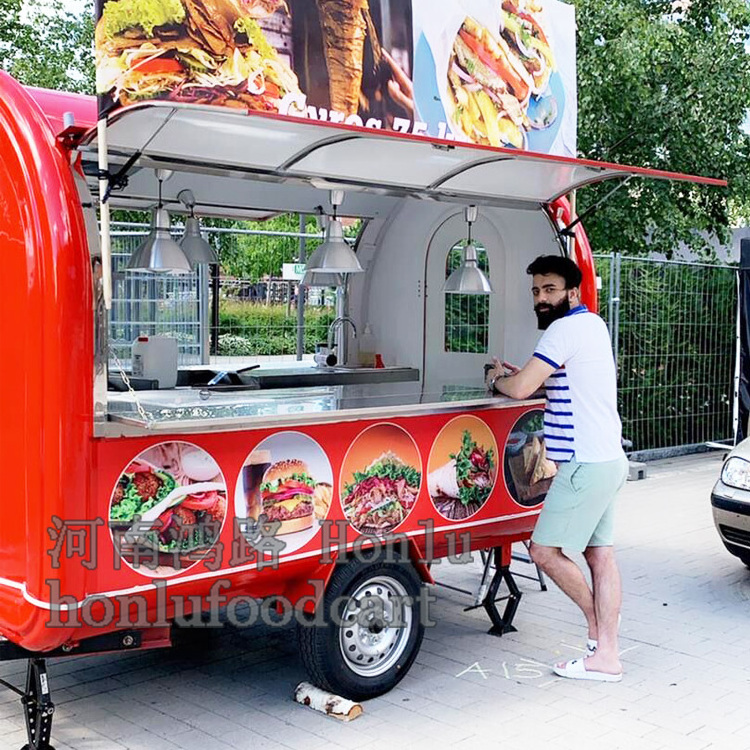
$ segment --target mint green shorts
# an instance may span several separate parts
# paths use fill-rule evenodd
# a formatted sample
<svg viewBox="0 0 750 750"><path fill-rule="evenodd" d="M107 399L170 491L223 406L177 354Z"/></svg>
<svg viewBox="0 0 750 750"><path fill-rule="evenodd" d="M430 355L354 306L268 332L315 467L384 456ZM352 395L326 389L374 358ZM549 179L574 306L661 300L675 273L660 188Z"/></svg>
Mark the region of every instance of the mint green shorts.
<svg viewBox="0 0 750 750"><path fill-rule="evenodd" d="M549 489L531 540L538 545L582 551L592 546L609 546L613 545L614 505L615 497L627 479L628 471L628 461L624 453L621 458L606 462L594 463L579 463L574 460L558 464L558 472Z"/></svg>

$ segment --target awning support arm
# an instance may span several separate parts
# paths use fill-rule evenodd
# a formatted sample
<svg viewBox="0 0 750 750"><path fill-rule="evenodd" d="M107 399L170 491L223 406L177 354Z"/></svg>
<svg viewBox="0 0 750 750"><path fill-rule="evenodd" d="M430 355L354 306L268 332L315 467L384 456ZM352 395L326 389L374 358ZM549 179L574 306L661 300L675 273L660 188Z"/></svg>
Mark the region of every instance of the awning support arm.
<svg viewBox="0 0 750 750"><path fill-rule="evenodd" d="M103 176L100 172L98 176L99 180L108 179L108 185L105 193L102 202L106 202L110 196L112 191L122 189L128 185L128 173L135 163L142 155L142 151L136 151L123 165L114 175L107 172Z"/></svg>
<svg viewBox="0 0 750 750"><path fill-rule="evenodd" d="M614 194L623 187L627 185L634 175L628 175L623 181L619 183L611 190L607 193L597 202L588 208L568 225L558 231L558 237L565 238L574 236L573 228L595 212Z"/></svg>

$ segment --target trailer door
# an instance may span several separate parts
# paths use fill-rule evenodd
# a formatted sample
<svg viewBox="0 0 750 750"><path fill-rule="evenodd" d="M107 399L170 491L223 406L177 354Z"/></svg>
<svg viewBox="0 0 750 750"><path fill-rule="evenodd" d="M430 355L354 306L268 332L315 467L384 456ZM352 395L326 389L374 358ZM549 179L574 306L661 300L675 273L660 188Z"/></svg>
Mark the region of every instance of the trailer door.
<svg viewBox="0 0 750 750"><path fill-rule="evenodd" d="M483 365L501 352L505 326L502 308L502 281L505 277L505 253L499 233L489 221L480 215L472 230L472 237L478 251L479 264L492 282L495 293L487 295L452 294L443 292L442 287L447 277L462 259L462 249L466 243L467 226L461 211L444 222L432 237L427 253L425 287L425 327L423 364L425 385L442 383L481 382Z"/></svg>

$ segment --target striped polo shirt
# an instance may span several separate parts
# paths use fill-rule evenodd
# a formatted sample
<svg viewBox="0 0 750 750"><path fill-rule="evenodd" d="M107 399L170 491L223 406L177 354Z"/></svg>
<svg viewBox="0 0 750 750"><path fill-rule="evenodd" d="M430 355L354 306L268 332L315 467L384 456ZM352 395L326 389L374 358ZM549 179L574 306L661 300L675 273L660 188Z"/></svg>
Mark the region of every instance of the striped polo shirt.
<svg viewBox="0 0 750 750"><path fill-rule="evenodd" d="M616 370L608 331L602 319L581 304L567 313L564 317L553 322L543 334L533 355L556 369L545 382L547 399L544 416L544 437L548 455L552 460L566 462L575 456L578 462L602 462L614 460L622 455L621 438L621 422L617 412L616 393Z"/></svg>

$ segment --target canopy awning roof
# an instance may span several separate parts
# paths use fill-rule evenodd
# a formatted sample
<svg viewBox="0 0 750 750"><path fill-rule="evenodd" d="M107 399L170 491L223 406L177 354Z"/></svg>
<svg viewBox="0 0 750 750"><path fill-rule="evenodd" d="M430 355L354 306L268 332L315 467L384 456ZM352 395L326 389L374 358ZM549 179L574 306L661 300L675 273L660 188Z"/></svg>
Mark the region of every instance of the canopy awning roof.
<svg viewBox="0 0 750 750"><path fill-rule="evenodd" d="M136 178L135 171L156 166L204 176L203 188L192 185L204 213L248 215L250 210L311 210L320 200L320 189L346 188L350 197L361 193L359 202L347 200L346 214L368 215L364 203L377 204L376 196L392 199L407 195L429 200L536 208L585 185L618 178L643 177L724 186L723 180L641 168L404 135L397 133L218 107L151 101L118 110L108 117L107 137L112 173L137 154L128 187L113 195L113 204L136 208L153 204L156 184L150 171ZM97 132L92 128L79 143L95 190ZM226 182L226 177L265 183L264 189L238 189ZM295 199L275 202L280 186L297 187Z"/></svg>

